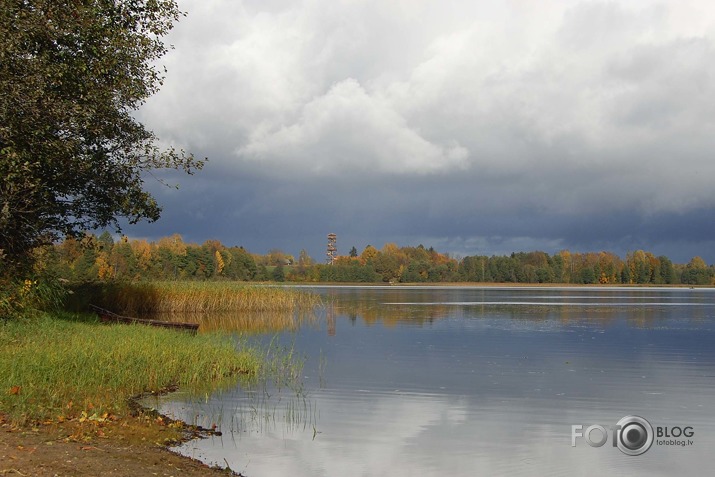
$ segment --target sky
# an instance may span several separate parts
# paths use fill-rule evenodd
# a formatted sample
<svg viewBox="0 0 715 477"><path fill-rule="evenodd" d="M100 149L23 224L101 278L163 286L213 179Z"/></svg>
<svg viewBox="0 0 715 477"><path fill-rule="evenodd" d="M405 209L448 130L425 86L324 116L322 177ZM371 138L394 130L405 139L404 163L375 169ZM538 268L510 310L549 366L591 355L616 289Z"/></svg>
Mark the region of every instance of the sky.
<svg viewBox="0 0 715 477"><path fill-rule="evenodd" d="M161 220L124 228L128 236L155 239L177 232L192 243L214 238L259 254L275 248L297 256L301 248L322 262L329 233L337 233L338 254L393 242L401 246L422 244L456 256L506 254L516 251L612 251L622 256L640 248L684 264L696 255L715 263L715 160L715 4L708 1L434 0L178 0L186 13L166 40L175 47L160 61L167 69L164 85L136 114L167 145L181 147L209 160L204 170L191 177L169 171L155 175L180 187L167 188L149 176L146 183L164 209Z"/></svg>

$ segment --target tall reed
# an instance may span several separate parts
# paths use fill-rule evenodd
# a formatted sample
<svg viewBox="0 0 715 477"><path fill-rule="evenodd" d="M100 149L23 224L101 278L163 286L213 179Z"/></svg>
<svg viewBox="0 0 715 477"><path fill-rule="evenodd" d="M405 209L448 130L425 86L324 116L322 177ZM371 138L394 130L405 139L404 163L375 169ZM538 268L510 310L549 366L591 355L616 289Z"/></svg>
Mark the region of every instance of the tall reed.
<svg viewBox="0 0 715 477"><path fill-rule="evenodd" d="M104 286L92 292L94 303L119 313L138 315L146 315L162 313L206 313L229 312L269 312L302 311L310 310L321 303L319 296L313 293L286 288L254 285L250 285L240 282L150 282L146 283L118 283ZM87 293L86 289L77 293Z"/></svg>

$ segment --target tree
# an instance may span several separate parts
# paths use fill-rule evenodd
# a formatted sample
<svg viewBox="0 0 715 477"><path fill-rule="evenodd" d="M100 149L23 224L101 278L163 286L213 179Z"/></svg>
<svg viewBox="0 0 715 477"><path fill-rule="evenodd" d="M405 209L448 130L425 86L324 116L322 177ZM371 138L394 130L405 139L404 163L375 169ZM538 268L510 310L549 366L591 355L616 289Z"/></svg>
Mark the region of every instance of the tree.
<svg viewBox="0 0 715 477"><path fill-rule="evenodd" d="M660 274L661 276L660 283L671 284L675 283L675 271L672 262L668 257L664 256L659 256L658 259L660 262Z"/></svg>
<svg viewBox="0 0 715 477"><path fill-rule="evenodd" d="M685 268L682 274L681 280L683 284L705 285L711 283L711 273L703 259L698 256L692 258Z"/></svg>
<svg viewBox="0 0 715 477"><path fill-rule="evenodd" d="M308 267L312 265L313 265L314 261L313 260L305 249L301 249L299 253L298 265L302 267Z"/></svg>
<svg viewBox="0 0 715 477"><path fill-rule="evenodd" d="M230 261L227 265L226 273L229 278L243 280L250 280L254 278L258 270L255 262L251 254L241 247L232 247L229 251L232 257Z"/></svg>
<svg viewBox="0 0 715 477"><path fill-rule="evenodd" d="M221 253L219 250L216 250L214 254L215 258L215 268L214 270L216 275L221 275L223 271L225 266L225 262Z"/></svg>
<svg viewBox="0 0 715 477"><path fill-rule="evenodd" d="M280 265L291 265L294 261L294 257L286 253L279 249L271 249L266 256L266 265L271 265L275 266Z"/></svg>
<svg viewBox="0 0 715 477"><path fill-rule="evenodd" d="M362 263L366 263L374 259L378 254L379 253L377 249L371 245L367 245L363 251L360 256Z"/></svg>
<svg viewBox="0 0 715 477"><path fill-rule="evenodd" d="M137 272L137 259L131 246L126 237L123 237L121 241L113 247L110 262L114 267L114 276L119 279L131 280L134 279Z"/></svg>
<svg viewBox="0 0 715 477"><path fill-rule="evenodd" d="M301 249L300 251L296 269L295 270L295 274L297 278L304 279L306 275L307 271L313 264L313 260L305 249Z"/></svg>
<svg viewBox="0 0 715 477"><path fill-rule="evenodd" d="M374 268L377 273L381 275L384 282L390 282L397 281L401 275L400 264L394 254L379 252L373 260Z"/></svg>
<svg viewBox="0 0 715 477"><path fill-rule="evenodd" d="M187 247L182 238L178 233L171 236L162 238L158 242L158 256L162 267L158 274L163 278L171 277L175 279L179 277L179 273L187 264L186 255L187 257Z"/></svg>
<svg viewBox="0 0 715 477"><path fill-rule="evenodd" d="M111 250L114 245L114 241L111 235L108 231L104 231L98 238L99 246L102 250L107 252L111 251Z"/></svg>
<svg viewBox="0 0 715 477"><path fill-rule="evenodd" d="M190 174L203 167L203 162L182 151L158 149L156 136L134 118L133 112L161 87L164 69L156 62L168 51L162 40L182 14L174 0L96 0L65 2L50 0L0 0L0 115L0 219L0 256L7 255L4 266L6 272L27 267L33 247L51 242L62 236L75 236L81 231L109 226L119 230L118 219L126 218L131 224L143 219L157 220L162 209L144 187L145 173L164 168L180 169Z"/></svg>
<svg viewBox="0 0 715 477"><path fill-rule="evenodd" d="M284 267L282 263L279 263L273 270L272 275L271 275L273 280L278 282L282 282L285 281L285 274Z"/></svg>

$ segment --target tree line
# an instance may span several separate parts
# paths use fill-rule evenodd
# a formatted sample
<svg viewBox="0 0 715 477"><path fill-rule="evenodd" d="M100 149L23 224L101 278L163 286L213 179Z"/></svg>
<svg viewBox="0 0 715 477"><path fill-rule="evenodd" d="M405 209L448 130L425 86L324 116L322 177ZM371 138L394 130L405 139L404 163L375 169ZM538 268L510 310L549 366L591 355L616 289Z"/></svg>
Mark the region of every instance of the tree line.
<svg viewBox="0 0 715 477"><path fill-rule="evenodd" d="M667 256L656 256L644 250L629 252L624 259L611 252L576 253L564 250L552 255L540 251L520 252L499 256L474 255L458 259L421 245L400 247L392 243L385 244L381 249L368 245L360 254L354 246L348 255L340 256L331 264L317 263L303 249L297 258L276 248L263 255L253 254L239 246L227 246L216 240L208 240L202 244L187 243L177 234L155 241L120 239L116 241L108 232L98 235L86 234L81 238L70 238L38 251L43 268L58 277L77 282L123 280L220 280L318 282L397 283L475 282L490 283L638 284L667 285L677 284L698 285L715 285L715 266L706 264L702 258L696 256L686 264L675 264Z"/></svg>

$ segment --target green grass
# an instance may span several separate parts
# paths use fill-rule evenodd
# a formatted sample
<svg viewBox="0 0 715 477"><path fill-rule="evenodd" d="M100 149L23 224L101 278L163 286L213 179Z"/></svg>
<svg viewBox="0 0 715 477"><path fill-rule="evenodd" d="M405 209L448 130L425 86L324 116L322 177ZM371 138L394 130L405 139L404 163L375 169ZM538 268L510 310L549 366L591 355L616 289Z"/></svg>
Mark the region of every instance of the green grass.
<svg viewBox="0 0 715 477"><path fill-rule="evenodd" d="M158 392L171 385L195 393L201 393L235 383L241 375L249 376L259 374L264 357L255 349L237 349L235 341L225 334L213 333L194 335L183 332L136 325L100 325L85 315L58 314L54 317L43 315L37 318L0 321L0 412L7 414L15 423L37 422L50 419L67 419L80 416L101 416L105 413L120 415L128 412L128 399L143 392Z"/></svg>

